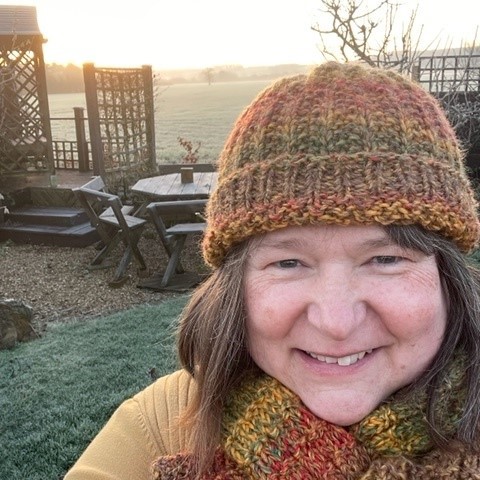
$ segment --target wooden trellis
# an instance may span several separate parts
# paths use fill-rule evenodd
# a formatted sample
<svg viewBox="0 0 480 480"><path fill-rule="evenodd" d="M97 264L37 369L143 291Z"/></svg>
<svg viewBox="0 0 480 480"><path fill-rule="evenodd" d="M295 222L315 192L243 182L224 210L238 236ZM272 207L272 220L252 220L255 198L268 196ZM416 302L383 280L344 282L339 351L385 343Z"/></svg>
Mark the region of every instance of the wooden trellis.
<svg viewBox="0 0 480 480"><path fill-rule="evenodd" d="M477 50L472 50L470 54L446 55L434 55L426 57L420 57L416 74L416 80L426 89L438 98L445 110L460 139L468 149L470 154L480 154L480 55Z"/></svg>
<svg viewBox="0 0 480 480"><path fill-rule="evenodd" d="M424 57L420 57L418 66L417 79L430 92L438 96L460 92L465 95L472 93L478 95L480 88L480 55L476 54L464 55L441 55Z"/></svg>
<svg viewBox="0 0 480 480"><path fill-rule="evenodd" d="M0 6L0 175L36 172L54 172L51 132L45 70L42 47L44 40L38 29L35 7L19 6Z"/></svg>
<svg viewBox="0 0 480 480"><path fill-rule="evenodd" d="M110 188L126 187L137 179L150 173L156 169L152 70L150 66L139 68L97 68L92 64L84 64L83 68L89 128L94 174L102 176Z"/></svg>

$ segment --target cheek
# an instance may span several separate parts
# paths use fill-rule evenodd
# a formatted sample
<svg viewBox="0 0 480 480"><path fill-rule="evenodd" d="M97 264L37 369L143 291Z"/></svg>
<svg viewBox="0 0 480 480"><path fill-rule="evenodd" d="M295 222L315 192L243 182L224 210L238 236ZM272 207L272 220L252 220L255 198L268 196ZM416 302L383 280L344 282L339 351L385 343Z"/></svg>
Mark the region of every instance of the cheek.
<svg viewBox="0 0 480 480"><path fill-rule="evenodd" d="M443 337L447 320L447 306L445 297L438 278L433 277L428 280L417 282L413 279L401 286L389 289L384 287L382 291L381 299L377 300L378 309L383 311L382 317L389 331L399 338L409 339L412 345L427 339L427 336L431 335L430 339L434 344Z"/></svg>
<svg viewBox="0 0 480 480"><path fill-rule="evenodd" d="M301 312L301 307L292 290L273 286L266 287L258 282L250 282L246 288L245 292L245 296L247 319L247 331L250 339L258 337L265 339L276 339L284 337L292 327L295 320Z"/></svg>

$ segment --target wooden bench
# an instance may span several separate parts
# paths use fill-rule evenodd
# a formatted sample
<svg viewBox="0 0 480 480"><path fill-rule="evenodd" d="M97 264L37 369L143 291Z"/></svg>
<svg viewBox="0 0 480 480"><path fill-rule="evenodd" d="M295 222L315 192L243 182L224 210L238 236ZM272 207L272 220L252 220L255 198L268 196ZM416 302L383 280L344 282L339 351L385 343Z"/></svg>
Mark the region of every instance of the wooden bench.
<svg viewBox="0 0 480 480"><path fill-rule="evenodd" d="M92 266L102 266L116 247L122 242L125 247L125 252L117 267L114 278L108 284L112 286L122 286L128 278L125 274L133 255L141 270L146 270L146 264L137 245L146 224L146 220L129 214L132 209L128 206L124 206L118 196L103 191L99 189L104 182L94 179L81 187L73 190L89 217L91 223L96 229L102 241L102 248L91 263Z"/></svg>
<svg viewBox="0 0 480 480"><path fill-rule="evenodd" d="M168 287L171 283L175 274L181 284L181 275L186 273L181 263L181 254L187 239L190 235L199 234L204 232L206 225L204 221L194 222L195 221L174 223L167 227L166 218L184 218L188 216L193 219L196 217L202 219L207 199L199 200L186 200L159 202L152 202L147 207L147 211L158 234L162 244L169 257L167 266L158 286L160 289ZM195 276L191 277L193 282L195 282Z"/></svg>

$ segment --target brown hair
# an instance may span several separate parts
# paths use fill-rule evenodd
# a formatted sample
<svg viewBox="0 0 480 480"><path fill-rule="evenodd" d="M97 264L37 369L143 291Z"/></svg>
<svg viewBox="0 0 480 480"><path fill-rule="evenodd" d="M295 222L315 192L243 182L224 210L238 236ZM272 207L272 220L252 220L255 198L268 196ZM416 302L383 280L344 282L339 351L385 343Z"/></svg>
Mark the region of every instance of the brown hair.
<svg viewBox="0 0 480 480"><path fill-rule="evenodd" d="M194 376L198 388L195 399L185 417L190 419L192 428L191 447L200 472L208 467L220 440L222 411L226 399L230 391L247 374L257 369L246 348L246 320L243 285L245 263L252 244L251 239L231 249L221 266L215 270L209 279L195 291L180 320L178 336L178 348L181 364ZM473 446L479 439L480 393L480 306L480 272L469 264L467 257L459 251L456 245L443 237L417 226L395 226L384 227L391 238L402 247L418 250L428 255L435 255L439 271L449 303L446 335L430 368L412 385L412 389L426 386L429 401L427 413L433 441L440 447L447 446L435 413L438 387L443 378L446 367L457 349L464 349L469 360L466 366L467 380L467 391L463 416L458 424L457 439Z"/></svg>

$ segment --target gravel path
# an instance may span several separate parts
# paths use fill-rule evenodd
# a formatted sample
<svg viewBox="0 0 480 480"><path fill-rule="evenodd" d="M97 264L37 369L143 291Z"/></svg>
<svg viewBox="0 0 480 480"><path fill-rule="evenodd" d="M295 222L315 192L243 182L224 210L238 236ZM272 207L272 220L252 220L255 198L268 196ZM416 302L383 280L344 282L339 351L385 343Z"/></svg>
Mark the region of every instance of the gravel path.
<svg viewBox="0 0 480 480"><path fill-rule="evenodd" d="M14 244L10 242L0 243L0 298L11 298L24 301L32 307L34 312L34 329L41 334L49 322L54 322L96 316L121 310L143 303L157 303L168 297L176 294L171 292L160 292L136 287L140 278L133 260L128 269L129 279L121 288L112 288L107 284L114 272L114 268L90 270L88 265L97 252L93 246L85 248L73 248ZM148 275L163 270L166 264L166 255L154 231L147 231L140 241L139 246L148 267ZM205 271L199 252L199 238L193 238L186 247L183 263L186 268ZM114 266L120 257L121 252L119 248L112 258Z"/></svg>

